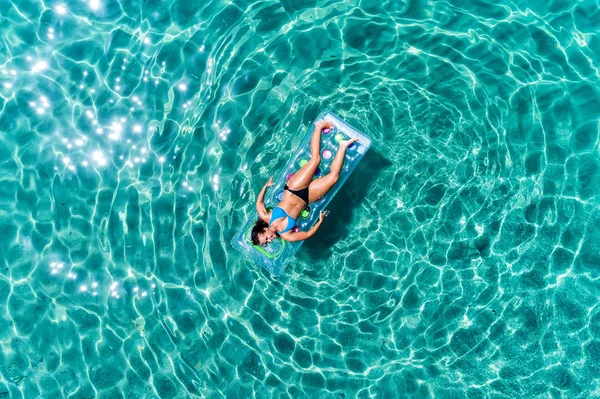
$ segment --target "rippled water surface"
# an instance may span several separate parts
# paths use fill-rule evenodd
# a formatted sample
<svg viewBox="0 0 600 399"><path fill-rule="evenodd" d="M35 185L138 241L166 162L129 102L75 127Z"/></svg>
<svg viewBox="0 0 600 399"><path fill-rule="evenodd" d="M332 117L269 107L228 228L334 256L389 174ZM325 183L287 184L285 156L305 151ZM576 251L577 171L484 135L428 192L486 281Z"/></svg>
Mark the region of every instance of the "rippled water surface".
<svg viewBox="0 0 600 399"><path fill-rule="evenodd" d="M600 10L596 1L488 1L349 0L211 1L0 0L0 397L21 398L201 398L297 397L318 398L416 397L421 398L584 398L600 396L600 178L599 131L600 111ZM326 107L372 135L374 145L331 204L331 213L316 236L306 242L282 278L276 279L232 250L230 239L254 209L255 197L266 180L282 167L317 114Z"/></svg>

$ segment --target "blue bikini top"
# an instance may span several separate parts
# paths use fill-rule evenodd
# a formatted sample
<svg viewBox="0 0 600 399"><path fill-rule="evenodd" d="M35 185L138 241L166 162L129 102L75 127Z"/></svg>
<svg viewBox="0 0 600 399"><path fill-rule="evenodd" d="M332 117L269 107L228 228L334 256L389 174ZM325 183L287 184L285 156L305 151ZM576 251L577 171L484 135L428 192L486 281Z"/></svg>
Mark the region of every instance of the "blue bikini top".
<svg viewBox="0 0 600 399"><path fill-rule="evenodd" d="M269 224L270 226L273 222L273 221L285 216L286 217L288 218L288 223L285 229L278 234L280 234L284 233L294 228L296 224L296 220L285 212L286 211L279 207L273 207L271 218Z"/></svg>

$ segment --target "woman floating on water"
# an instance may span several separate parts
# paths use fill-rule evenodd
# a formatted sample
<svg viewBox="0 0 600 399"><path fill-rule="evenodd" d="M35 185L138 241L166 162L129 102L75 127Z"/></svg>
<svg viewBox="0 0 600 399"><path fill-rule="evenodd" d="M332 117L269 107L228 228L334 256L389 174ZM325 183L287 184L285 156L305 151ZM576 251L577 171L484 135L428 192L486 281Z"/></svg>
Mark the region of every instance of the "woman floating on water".
<svg viewBox="0 0 600 399"><path fill-rule="evenodd" d="M325 121L315 123L315 128L311 140L311 159L296 173L291 177L285 186L282 201L268 213L263 202L267 187L273 185L272 177L263 187L257 199L256 206L259 217L251 232L251 240L254 245L265 245L274 240L278 235L283 239L290 242L304 240L314 235L327 215L327 211L321 211L319 220L309 231L292 231L296 224L296 220L306 205L316 201L325 195L337 181L344 161L346 150L351 144L359 139L355 138L339 142L339 149L330 167L330 173L318 179L312 180L320 163L320 143L322 129L333 128L333 123Z"/></svg>

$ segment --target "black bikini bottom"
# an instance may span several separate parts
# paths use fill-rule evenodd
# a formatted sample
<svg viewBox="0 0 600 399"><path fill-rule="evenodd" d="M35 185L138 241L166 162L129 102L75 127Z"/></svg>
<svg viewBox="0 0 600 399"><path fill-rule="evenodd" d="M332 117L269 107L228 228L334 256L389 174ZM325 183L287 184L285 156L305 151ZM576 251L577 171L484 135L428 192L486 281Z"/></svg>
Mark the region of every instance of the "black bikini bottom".
<svg viewBox="0 0 600 399"><path fill-rule="evenodd" d="M294 190L290 189L287 185L285 185L284 190L288 190L289 191L293 194L297 196L301 199L308 204L309 200L309 188L307 187L303 189L299 190Z"/></svg>

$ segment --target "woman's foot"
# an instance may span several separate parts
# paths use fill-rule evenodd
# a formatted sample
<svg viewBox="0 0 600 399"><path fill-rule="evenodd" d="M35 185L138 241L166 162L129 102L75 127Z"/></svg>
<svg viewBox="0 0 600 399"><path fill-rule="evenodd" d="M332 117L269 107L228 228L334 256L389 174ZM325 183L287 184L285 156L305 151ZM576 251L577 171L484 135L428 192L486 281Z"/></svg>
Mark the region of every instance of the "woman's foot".
<svg viewBox="0 0 600 399"><path fill-rule="evenodd" d="M351 139L343 141L339 141L341 142L339 144L340 148L345 148L349 147L353 143L358 141L358 138L351 138Z"/></svg>
<svg viewBox="0 0 600 399"><path fill-rule="evenodd" d="M315 123L315 127L321 131L326 128L331 129L334 127L333 123L332 123L328 121L320 121Z"/></svg>

